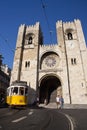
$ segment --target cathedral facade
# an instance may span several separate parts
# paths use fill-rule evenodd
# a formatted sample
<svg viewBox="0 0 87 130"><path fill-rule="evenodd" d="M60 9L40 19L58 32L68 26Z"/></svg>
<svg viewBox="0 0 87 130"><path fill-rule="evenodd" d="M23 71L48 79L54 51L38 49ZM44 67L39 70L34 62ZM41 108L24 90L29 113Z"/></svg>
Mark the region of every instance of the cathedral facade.
<svg viewBox="0 0 87 130"><path fill-rule="evenodd" d="M11 83L16 80L21 81L27 81L28 89L28 103L31 104L35 102L37 97L39 98L39 103L44 103L45 99L46 99L48 103L52 102L56 102L55 101L57 95L62 95L64 99L64 102L68 104L86 104L87 102L87 51L86 44L81 24L80 20L77 19L72 22L67 22L57 21L56 24L57 39L57 43L53 45L43 45L43 37L41 29L39 22L38 21L35 25L25 26L27 25L22 25L19 27L17 39L16 48L14 57L13 68L11 76Z"/></svg>

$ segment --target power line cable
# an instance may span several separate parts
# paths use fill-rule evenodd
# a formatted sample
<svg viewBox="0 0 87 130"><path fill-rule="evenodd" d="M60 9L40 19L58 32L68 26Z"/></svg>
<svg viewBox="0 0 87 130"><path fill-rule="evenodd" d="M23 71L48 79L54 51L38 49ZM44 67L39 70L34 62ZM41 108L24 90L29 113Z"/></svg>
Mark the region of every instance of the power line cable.
<svg viewBox="0 0 87 130"><path fill-rule="evenodd" d="M10 44L6 38L5 40L5 38L0 32L0 37L4 42L5 44L6 42L6 46L8 46L8 48L10 51L6 51L7 48L5 48L5 45L4 47L2 43L0 46L1 46L0 49L0 53L3 57L5 64L7 62L9 65L10 67L11 62L12 59L13 61L13 56L9 53L12 52L13 55L15 51L14 51L10 45ZM10 58L11 60L7 60ZM5 54L5 52L6 52L6 53ZM6 57L6 58L5 59L5 57Z"/></svg>
<svg viewBox="0 0 87 130"><path fill-rule="evenodd" d="M52 30L51 32L50 27L48 19L46 12L46 4L41 0L41 2L44 14L45 18L47 23L48 29L50 36L51 44L52 42Z"/></svg>
<svg viewBox="0 0 87 130"><path fill-rule="evenodd" d="M6 46L7 44L9 48L14 54L14 51L11 47L7 39L5 39L5 38L0 32L0 36L5 42L6 44L7 42Z"/></svg>
<svg viewBox="0 0 87 130"><path fill-rule="evenodd" d="M14 56L12 55L13 54L15 53L13 53L11 54L10 51L7 51L7 47L6 47L2 44L4 43L0 44L0 53L3 57L3 59L7 60L7 58L10 58ZM8 60L8 62L12 62L10 61ZM0 42L1 42L1 41L0 40ZM10 48L9 47L9 49L10 49Z"/></svg>

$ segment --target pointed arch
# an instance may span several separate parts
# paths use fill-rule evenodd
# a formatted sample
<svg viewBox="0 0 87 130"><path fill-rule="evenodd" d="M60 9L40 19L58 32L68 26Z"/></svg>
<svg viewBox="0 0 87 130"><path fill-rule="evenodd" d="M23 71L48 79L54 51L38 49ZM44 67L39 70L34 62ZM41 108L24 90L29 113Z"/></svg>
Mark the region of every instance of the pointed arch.
<svg viewBox="0 0 87 130"><path fill-rule="evenodd" d="M60 77L55 74L51 73L52 74L47 74L42 77L39 82L40 87L39 88L39 99L40 103L44 103L45 100L47 104L51 102L55 102L56 96L58 95L62 95L62 83Z"/></svg>

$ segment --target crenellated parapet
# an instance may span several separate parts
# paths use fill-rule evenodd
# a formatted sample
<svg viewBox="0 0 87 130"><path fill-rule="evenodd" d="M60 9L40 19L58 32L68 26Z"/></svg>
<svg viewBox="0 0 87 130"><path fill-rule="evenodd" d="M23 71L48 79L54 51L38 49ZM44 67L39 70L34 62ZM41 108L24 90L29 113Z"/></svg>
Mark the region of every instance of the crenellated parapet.
<svg viewBox="0 0 87 130"><path fill-rule="evenodd" d="M67 29L69 29L69 28L74 30L76 28L75 25L75 24L79 24L80 22L80 20L78 19L76 19L72 22L73 21L69 22L71 21L67 22L62 22L61 20L56 22L56 28L63 27L64 31Z"/></svg>
<svg viewBox="0 0 87 130"><path fill-rule="evenodd" d="M79 19L74 19L75 24L77 21L77 23L81 23Z"/></svg>
<svg viewBox="0 0 87 130"><path fill-rule="evenodd" d="M49 49L53 50L57 48L58 46L58 44L50 44L46 45L40 45L40 50L42 50L40 51Z"/></svg>
<svg viewBox="0 0 87 130"><path fill-rule="evenodd" d="M58 21L56 23L56 28L59 28L57 27L62 26L62 20Z"/></svg>
<svg viewBox="0 0 87 130"><path fill-rule="evenodd" d="M43 48L46 47L54 47L58 45L56 44L46 44L39 46Z"/></svg>
<svg viewBox="0 0 87 130"><path fill-rule="evenodd" d="M21 24L19 27L19 29L23 29L25 26L25 24Z"/></svg>
<svg viewBox="0 0 87 130"><path fill-rule="evenodd" d="M40 23L38 22L35 23L37 24L26 26L28 25L22 24L19 26L19 30L18 33L21 34L19 33L23 32L23 31L26 27L26 34L31 32L32 34L34 30L35 31L38 31L40 28Z"/></svg>
<svg viewBox="0 0 87 130"><path fill-rule="evenodd" d="M31 32L34 30L39 30L40 26L40 23L38 22L37 21L35 25L32 25L26 26L26 33Z"/></svg>
<svg viewBox="0 0 87 130"><path fill-rule="evenodd" d="M75 23L73 22L65 22L63 23L64 31L69 30L75 30Z"/></svg>

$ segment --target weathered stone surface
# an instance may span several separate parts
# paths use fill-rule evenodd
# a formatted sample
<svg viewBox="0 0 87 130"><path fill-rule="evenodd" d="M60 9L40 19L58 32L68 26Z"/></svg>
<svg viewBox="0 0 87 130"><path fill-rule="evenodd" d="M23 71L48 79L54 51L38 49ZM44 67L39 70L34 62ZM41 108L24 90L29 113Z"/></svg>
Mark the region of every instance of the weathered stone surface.
<svg viewBox="0 0 87 130"><path fill-rule="evenodd" d="M29 100L29 103L33 103L36 99L36 96L41 93L39 93L38 88L40 88L43 80L52 77L56 77L60 81L60 85L58 83L57 93L59 93L58 88L61 87L62 92L61 92L64 98L65 103L80 104L86 104L87 102L87 50L83 32L80 20L74 20L74 22L67 22L65 23L61 21L56 22L57 38L58 43L54 45L42 45L43 43L42 34L39 23L34 24L36 25L31 26L21 25L19 28L17 41L15 54L14 59L11 81L12 82L16 80L21 80L26 81L29 86L29 92L28 96ZM46 84L45 80L44 81Z"/></svg>

